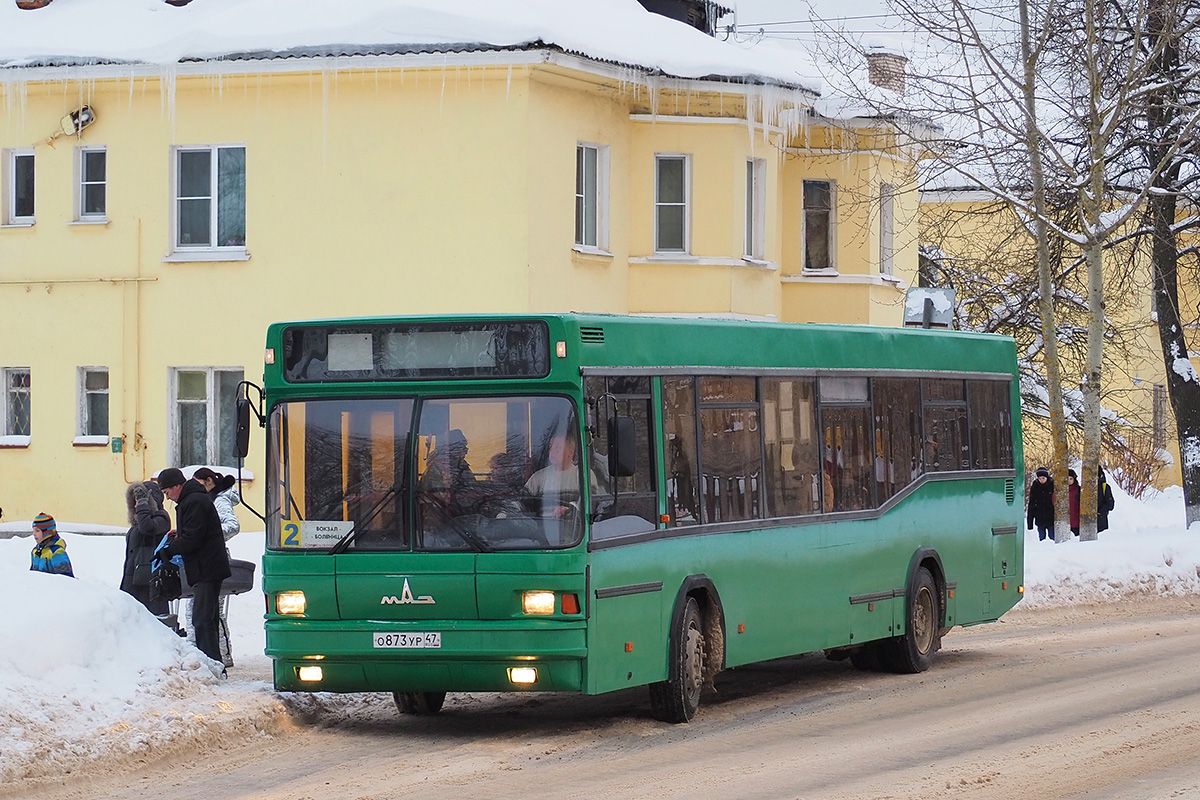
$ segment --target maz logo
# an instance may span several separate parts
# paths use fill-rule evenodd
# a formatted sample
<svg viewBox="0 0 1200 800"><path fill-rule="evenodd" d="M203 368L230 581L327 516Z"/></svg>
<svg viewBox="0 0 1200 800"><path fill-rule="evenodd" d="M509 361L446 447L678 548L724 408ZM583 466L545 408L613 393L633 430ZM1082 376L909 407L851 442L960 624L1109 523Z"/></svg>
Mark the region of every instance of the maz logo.
<svg viewBox="0 0 1200 800"><path fill-rule="evenodd" d="M393 596L383 596L381 599L381 605L396 604L434 604L437 602L429 595L424 595L416 597L412 594L407 577L404 581L402 592L400 597Z"/></svg>

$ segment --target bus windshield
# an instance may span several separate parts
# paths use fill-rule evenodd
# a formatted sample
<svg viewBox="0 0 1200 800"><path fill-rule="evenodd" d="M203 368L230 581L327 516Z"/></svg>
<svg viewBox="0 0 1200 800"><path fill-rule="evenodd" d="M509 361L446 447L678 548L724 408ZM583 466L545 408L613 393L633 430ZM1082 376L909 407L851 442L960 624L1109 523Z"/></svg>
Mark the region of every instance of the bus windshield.
<svg viewBox="0 0 1200 800"><path fill-rule="evenodd" d="M328 549L351 535L350 550L489 551L558 548L576 545L582 538L580 446L578 418L570 399L552 396L498 396L461 398L340 399L287 402L273 407L269 422L268 474L269 546L274 549Z"/></svg>

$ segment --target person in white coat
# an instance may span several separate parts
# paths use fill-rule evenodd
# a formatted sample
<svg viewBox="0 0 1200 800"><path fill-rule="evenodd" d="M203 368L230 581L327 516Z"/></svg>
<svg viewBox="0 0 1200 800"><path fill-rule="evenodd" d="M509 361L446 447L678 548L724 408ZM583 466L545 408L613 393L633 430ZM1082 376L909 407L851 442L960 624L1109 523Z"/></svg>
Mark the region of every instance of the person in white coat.
<svg viewBox="0 0 1200 800"><path fill-rule="evenodd" d="M240 531L240 522L233 509L241 502L234 475L226 476L207 467L201 467L194 472L193 478L203 485L213 499L220 521L226 543ZM228 606L227 599L220 606L219 644L223 663L227 668L233 666L232 649L227 618ZM192 625L192 608L190 600L187 604L186 615L189 641L194 637L194 629Z"/></svg>

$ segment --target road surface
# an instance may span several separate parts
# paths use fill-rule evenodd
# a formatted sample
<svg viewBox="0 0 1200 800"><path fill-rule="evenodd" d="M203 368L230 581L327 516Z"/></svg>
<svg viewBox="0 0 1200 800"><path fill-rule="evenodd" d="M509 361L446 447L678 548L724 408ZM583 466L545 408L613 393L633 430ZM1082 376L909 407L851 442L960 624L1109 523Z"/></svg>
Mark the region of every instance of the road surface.
<svg viewBox="0 0 1200 800"><path fill-rule="evenodd" d="M1145 598L1115 604L1012 612L1002 622L950 633L930 672L907 676L862 672L814 654L726 672L717 679L718 698L706 700L693 724L669 725L652 720L644 689L591 698L565 695L451 695L440 717L401 717L387 696L294 696L291 714L274 737L201 742L198 753L118 764L51 781L29 781L0 793L32 800L166 798L173 800L324 800L394 798L819 798L823 800L937 798L1139 799L1200 797L1200 598Z"/></svg>

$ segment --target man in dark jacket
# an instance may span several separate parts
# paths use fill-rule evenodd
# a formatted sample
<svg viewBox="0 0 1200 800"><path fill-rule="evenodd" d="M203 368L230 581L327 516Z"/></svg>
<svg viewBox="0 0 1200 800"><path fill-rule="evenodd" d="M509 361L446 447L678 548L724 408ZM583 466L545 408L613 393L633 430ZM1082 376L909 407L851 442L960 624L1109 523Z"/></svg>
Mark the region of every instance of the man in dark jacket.
<svg viewBox="0 0 1200 800"><path fill-rule="evenodd" d="M1098 500L1097 531L1099 532L1107 530L1109 526L1109 514L1115 506L1115 502L1113 494L1110 487L1107 482L1105 474L1102 468L1098 472Z"/></svg>
<svg viewBox="0 0 1200 800"><path fill-rule="evenodd" d="M176 530L169 543L159 554L164 560L178 554L183 556L185 571L193 592L193 619L197 647L210 658L220 662L219 635L220 584L231 575L231 571L219 516L212 499L202 484L195 480L186 480L178 468L166 468L159 473L157 480L167 498L176 503Z"/></svg>

